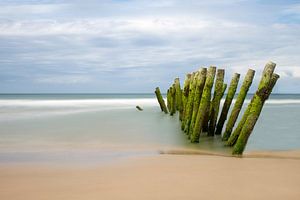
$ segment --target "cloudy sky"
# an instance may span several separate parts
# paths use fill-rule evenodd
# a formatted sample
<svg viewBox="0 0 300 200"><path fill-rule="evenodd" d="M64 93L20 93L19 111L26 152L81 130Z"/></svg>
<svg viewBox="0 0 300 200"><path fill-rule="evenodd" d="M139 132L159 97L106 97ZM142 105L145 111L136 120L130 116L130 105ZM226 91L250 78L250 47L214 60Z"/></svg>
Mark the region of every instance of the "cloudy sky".
<svg viewBox="0 0 300 200"><path fill-rule="evenodd" d="M110 0L60 0L0 0L0 93L67 92L73 93L77 92L96 93L107 92L152 92L156 86L160 86L164 91L172 81L174 77L179 76L182 80L186 73L197 69L201 66L215 65L226 70L226 80L229 81L232 73L237 72L242 73L242 79L248 68L253 68L257 72L254 86L251 88L254 90L265 63L271 60L277 64L276 71L282 76L274 90L279 93L300 93L300 2L284 0L212 0L208 1L192 0Z"/></svg>

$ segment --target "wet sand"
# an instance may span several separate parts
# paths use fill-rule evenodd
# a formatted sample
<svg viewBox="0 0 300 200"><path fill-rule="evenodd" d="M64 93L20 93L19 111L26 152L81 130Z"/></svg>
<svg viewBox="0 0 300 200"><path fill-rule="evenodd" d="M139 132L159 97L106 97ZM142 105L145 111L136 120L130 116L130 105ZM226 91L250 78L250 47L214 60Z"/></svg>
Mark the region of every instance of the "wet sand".
<svg viewBox="0 0 300 200"><path fill-rule="evenodd" d="M94 200L98 199L113 200L122 199L126 200L145 199L153 200L158 199L167 199L178 200L187 199L191 200L208 199L273 199L300 200L300 151L274 153L270 152L256 152L248 154L244 158L240 158L212 155L198 155L194 154L186 155L165 154L154 156L148 156L92 166L72 166L66 165L0 164L0 199L7 200L71 200Z"/></svg>

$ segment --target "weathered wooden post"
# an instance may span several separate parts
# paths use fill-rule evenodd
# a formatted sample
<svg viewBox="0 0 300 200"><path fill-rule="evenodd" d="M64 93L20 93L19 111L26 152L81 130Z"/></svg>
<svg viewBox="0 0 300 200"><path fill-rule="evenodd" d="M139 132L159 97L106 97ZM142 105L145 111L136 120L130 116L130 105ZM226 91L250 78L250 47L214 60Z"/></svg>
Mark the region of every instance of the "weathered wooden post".
<svg viewBox="0 0 300 200"><path fill-rule="evenodd" d="M167 106L169 113L171 110L171 100L170 87L167 91Z"/></svg>
<svg viewBox="0 0 300 200"><path fill-rule="evenodd" d="M189 136L192 131L194 126L195 120L197 116L199 106L201 99L204 86L206 78L207 69L206 68L202 68L200 69L199 70L199 75L197 79L196 86L196 90L194 98L193 109L191 119L189 126L188 128L187 126L187 133Z"/></svg>
<svg viewBox="0 0 300 200"><path fill-rule="evenodd" d="M189 84L188 89L188 91L185 91L188 95L185 101L184 112L182 119L181 126L181 130L183 130L184 132L185 126L187 113L189 109L189 104L193 95L192 95L194 91L192 87L193 87L193 82L196 75L196 74L194 71L191 75L190 80L188 83Z"/></svg>
<svg viewBox="0 0 300 200"><path fill-rule="evenodd" d="M209 125L208 130L208 136L214 136L215 128L218 115L220 102L223 95L223 89L225 70L223 69L218 69L217 72L216 79L214 96L211 104L211 108ZM226 86L227 86L226 84L225 88L226 90Z"/></svg>
<svg viewBox="0 0 300 200"><path fill-rule="evenodd" d="M189 93L189 87L191 79L192 74L191 76L191 74L187 74L185 79L182 93L182 112L178 113L180 114L180 118L183 123L184 120L184 116L186 104ZM183 126L182 130L184 128Z"/></svg>
<svg viewBox="0 0 300 200"><path fill-rule="evenodd" d="M137 110L142 111L144 110L139 106L137 104L136 108Z"/></svg>
<svg viewBox="0 0 300 200"><path fill-rule="evenodd" d="M156 87L155 93L160 106L161 110L167 114L168 112L168 111L163 98L160 91L159 87Z"/></svg>
<svg viewBox="0 0 300 200"><path fill-rule="evenodd" d="M252 83L255 73L255 71L251 69L249 69L245 77L239 93L236 99L236 101L232 110L229 118L227 122L225 131L223 134L222 139L225 141L227 141L231 134L234 126L239 114L245 99L248 91Z"/></svg>
<svg viewBox="0 0 300 200"><path fill-rule="evenodd" d="M199 75L199 72L196 72L193 78L193 79L190 84L190 91L187 104L186 106L186 110L184 120L184 132L187 132L190 122L193 109L194 95L195 97L196 89L196 85L197 79Z"/></svg>
<svg viewBox="0 0 300 200"><path fill-rule="evenodd" d="M174 82L175 86L175 90L176 106L176 110L178 110L179 111L179 119L182 120L181 118L182 116L180 113L181 113L183 108L182 107L182 91L180 86L180 82L179 78L175 78Z"/></svg>
<svg viewBox="0 0 300 200"><path fill-rule="evenodd" d="M242 117L237 126L229 138L226 145L231 146L233 146L236 142L239 136L242 129L245 124L249 114L250 114L252 108L253 102L255 95L254 95L251 101L248 105ZM259 84L258 89L259 90L266 87L267 84L267 87L271 79L273 73L275 69L276 64L271 62L270 62L268 63L267 63L262 74L262 77Z"/></svg>
<svg viewBox="0 0 300 200"><path fill-rule="evenodd" d="M176 99L176 93L175 84L172 85L171 93L172 105L171 103L172 107L171 105L171 110L170 114L171 116L175 114L176 112L176 102L177 104Z"/></svg>
<svg viewBox="0 0 300 200"><path fill-rule="evenodd" d="M236 73L233 76L229 86L227 95L222 109L221 114L218 121L215 134L218 135L220 135L222 131L224 124L227 118L227 115L231 105L233 99L237 88L240 76L240 74Z"/></svg>
<svg viewBox="0 0 300 200"><path fill-rule="evenodd" d="M209 123L211 108L211 101L209 101L208 104L207 108L205 112L205 114L202 125L202 132L207 132L208 130L208 124L209 126L208 122Z"/></svg>
<svg viewBox="0 0 300 200"><path fill-rule="evenodd" d="M176 110L178 110L178 111L182 110L182 91L180 86L180 82L179 78L175 78L174 82L175 86L176 98Z"/></svg>
<svg viewBox="0 0 300 200"><path fill-rule="evenodd" d="M251 108L252 99L251 101L248 105L242 117L237 126L234 130L233 132L227 140L226 145L227 146L233 146L236 142L239 136L241 130L247 118Z"/></svg>
<svg viewBox="0 0 300 200"><path fill-rule="evenodd" d="M279 74L272 74L271 79L267 82L268 77L267 76L265 77L263 82L254 96L251 104L251 108L246 121L240 133L236 143L233 148L232 154L235 155L241 155L243 152L246 146L249 137L252 132L261 112L262 109L265 102L268 98L271 93L274 86L279 78Z"/></svg>
<svg viewBox="0 0 300 200"><path fill-rule="evenodd" d="M203 121L210 99L211 99L211 91L213 84L216 71L216 67L212 66L208 68L206 79L202 95L201 101L199 106L197 115L193 131L191 134L190 138L193 143L199 142L200 132L201 134Z"/></svg>

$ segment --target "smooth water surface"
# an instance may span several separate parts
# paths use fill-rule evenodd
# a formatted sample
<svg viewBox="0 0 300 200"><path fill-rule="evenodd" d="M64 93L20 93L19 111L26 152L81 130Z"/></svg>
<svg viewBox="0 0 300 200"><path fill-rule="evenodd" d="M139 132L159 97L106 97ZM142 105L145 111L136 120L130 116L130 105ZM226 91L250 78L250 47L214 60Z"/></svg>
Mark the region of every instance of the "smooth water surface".
<svg viewBox="0 0 300 200"><path fill-rule="evenodd" d="M73 94L21 95L16 94L12 95L0 95L0 163L15 162L88 162L99 162L132 156L156 154L160 149L171 148L182 148L201 149L217 151L228 151L218 137L215 139L202 137L199 144L191 144L181 131L178 116L171 116L163 114L160 110L156 100L152 94ZM249 140L247 150L287 150L300 148L300 95L272 95L265 105L259 120ZM140 112L134 106L140 105L145 111ZM244 107L249 101L250 94Z"/></svg>

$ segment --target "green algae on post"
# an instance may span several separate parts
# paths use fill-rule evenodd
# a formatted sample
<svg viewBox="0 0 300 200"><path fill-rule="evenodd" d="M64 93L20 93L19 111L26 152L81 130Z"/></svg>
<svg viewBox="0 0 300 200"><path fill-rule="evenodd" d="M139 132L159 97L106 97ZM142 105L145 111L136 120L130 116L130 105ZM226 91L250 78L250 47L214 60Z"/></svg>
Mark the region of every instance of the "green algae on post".
<svg viewBox="0 0 300 200"><path fill-rule="evenodd" d="M193 108L192 115L189 127L187 129L187 133L189 136L191 132L192 132L196 118L199 106L201 99L204 86L206 78L207 69L206 68L203 68L199 69L199 75L197 79L196 86L196 92L195 92Z"/></svg>
<svg viewBox="0 0 300 200"><path fill-rule="evenodd" d="M253 103L254 98L255 100L255 94L252 99L244 113L241 120L240 121L235 129L233 133L229 138L227 142L228 147L229 146L233 146L236 142L238 138L243 127L244 126L251 111ZM262 75L258 88L258 90L262 90L260 89L264 88L268 87L272 77L272 75L275 69L276 64L271 62L270 62L268 63L267 63L262 74Z"/></svg>
<svg viewBox="0 0 300 200"><path fill-rule="evenodd" d="M209 101L208 104L206 111L205 110L205 115L203 121L202 128L202 132L207 132L208 130L208 124L210 117L211 105L211 101Z"/></svg>
<svg viewBox="0 0 300 200"><path fill-rule="evenodd" d="M186 106L186 110L184 118L184 132L186 132L187 133L191 118L193 109L194 99L195 94L196 90L196 85L197 79L199 75L199 72L196 72L193 78L193 79L190 84L190 91L187 104Z"/></svg>
<svg viewBox="0 0 300 200"><path fill-rule="evenodd" d="M195 123L193 130L193 131L190 138L192 143L196 143L199 142L200 132L201 134L202 128L203 120L209 103L211 98L211 90L213 86L216 71L216 67L212 66L208 68L207 75L203 91L202 96Z"/></svg>
<svg viewBox="0 0 300 200"><path fill-rule="evenodd" d="M228 112L229 110L237 88L240 76L240 74L236 73L233 76L229 86L225 101L222 109L221 114L218 121L215 134L218 135L220 135L222 131L224 124L227 118Z"/></svg>
<svg viewBox="0 0 300 200"><path fill-rule="evenodd" d="M238 138L236 143L233 148L232 154L235 155L241 155L243 152L247 144L248 139L253 130L262 110L263 106L265 102L268 98L272 91L272 90L276 83L279 78L279 74L272 74L271 80L264 85L264 86L260 87L254 96L251 105L252 105L248 116Z"/></svg>
<svg viewBox="0 0 300 200"><path fill-rule="evenodd" d="M192 73L190 77L189 78L189 79L186 84L187 84L185 88L184 89L184 95L186 95L185 101L184 104L184 110L182 118L181 126L181 130L183 130L184 132L186 118L188 107L189 102L193 91L192 88L192 83L194 78L196 74L195 72L193 73Z"/></svg>
<svg viewBox="0 0 300 200"><path fill-rule="evenodd" d="M180 88L179 78L175 78L174 82L167 92L167 98L168 108L170 115L174 115L176 111L179 111L179 119L181 122L181 129L187 133L189 140L193 143L198 143L202 133L208 131L207 136L221 135L224 124L227 119L227 115L236 92L240 76L237 72L233 76L218 120L221 99L226 91L227 85L224 81L225 70L212 66L207 69L202 67L197 71L186 75L183 89ZM232 155L241 155L246 147L248 139L253 130L265 102L271 93L274 86L279 77L277 74L273 74L275 67L275 63L268 62L265 67L257 91L248 105L241 119L232 134L231 133L242 107L248 91L252 83L255 74L255 70L249 69L246 75L228 120L226 126L222 139L226 141L226 146L233 146L232 151ZM164 110L164 103L158 87L156 93L162 110ZM215 91L212 100L212 90L213 86ZM212 140L219 139L221 137L216 137Z"/></svg>
<svg viewBox="0 0 300 200"><path fill-rule="evenodd" d="M185 79L182 93L182 112L179 113L180 116L179 117L182 122L184 121L184 116L186 104L189 93L189 85L191 78L192 75L191 74L187 74ZM184 128L183 126L182 129Z"/></svg>
<svg viewBox="0 0 300 200"><path fill-rule="evenodd" d="M168 111L163 98L160 91L159 87L157 87L155 91L156 96L160 106L161 110L167 114L168 112Z"/></svg>
<svg viewBox="0 0 300 200"><path fill-rule="evenodd" d="M242 85L238 95L236 99L236 101L232 110L229 118L226 125L225 131L222 138L225 141L227 141L231 134L234 126L242 107L248 91L252 83L255 73L255 71L251 69L249 69L245 77Z"/></svg>
<svg viewBox="0 0 300 200"><path fill-rule="evenodd" d="M217 72L216 79L214 96L212 102L211 101L210 117L208 131L208 136L214 136L215 128L218 115L220 102L222 97L224 93L223 87L224 81L225 70L223 69L218 69ZM226 85L225 88L226 90Z"/></svg>
<svg viewBox="0 0 300 200"><path fill-rule="evenodd" d="M171 110L171 98L170 87L167 91L167 106L169 113Z"/></svg>
<svg viewBox="0 0 300 200"><path fill-rule="evenodd" d="M170 115L174 115L176 112L176 93L175 84L173 84L171 88L172 88L171 91L171 99L172 103L171 104L171 108Z"/></svg>
<svg viewBox="0 0 300 200"><path fill-rule="evenodd" d="M179 111L181 111L182 107L182 91L180 86L180 82L179 78L175 78L174 82L175 86L176 100L176 109Z"/></svg>

